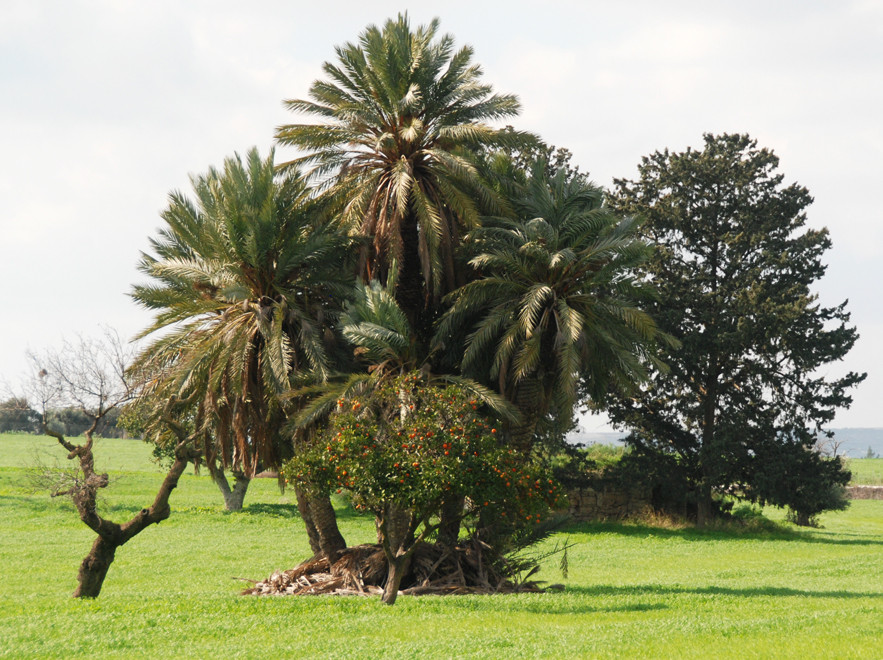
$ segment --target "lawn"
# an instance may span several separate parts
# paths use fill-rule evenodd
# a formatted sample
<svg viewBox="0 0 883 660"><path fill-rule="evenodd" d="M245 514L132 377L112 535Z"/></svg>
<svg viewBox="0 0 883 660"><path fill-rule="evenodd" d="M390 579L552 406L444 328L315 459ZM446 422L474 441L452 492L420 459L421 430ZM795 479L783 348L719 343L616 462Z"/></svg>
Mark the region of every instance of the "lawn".
<svg viewBox="0 0 883 660"><path fill-rule="evenodd" d="M857 459L853 458L846 461L847 468L852 472L852 478L851 483L855 485L883 485L883 458L865 458Z"/></svg>
<svg viewBox="0 0 883 660"><path fill-rule="evenodd" d="M240 577L261 579L277 568L289 568L310 553L302 526L292 508L293 494L281 494L273 480L255 480L242 513L224 513L220 495L208 478L186 474L172 497L172 517L119 549L100 598L93 602L71 600L77 567L92 541L92 533L79 522L68 502L29 491L27 466L35 462L34 448L44 464L63 454L48 438L0 435L0 657L284 657L326 655L336 657L624 657L733 658L802 657L880 658L883 638L883 501L857 501L846 511L822 515L822 529L801 531L785 523L773 531L665 529L633 524L576 525L556 539L571 541L569 577L564 580L557 568L557 558L549 560L539 577L567 585L561 593L496 596L400 598L392 609L375 597L258 598L238 596ZM117 479L107 491L104 508L122 519L150 501L163 475L149 460L149 448L138 441L100 440L95 453ZM349 543L373 540L373 523L341 505L342 529ZM767 509L766 515L781 522L782 512Z"/></svg>

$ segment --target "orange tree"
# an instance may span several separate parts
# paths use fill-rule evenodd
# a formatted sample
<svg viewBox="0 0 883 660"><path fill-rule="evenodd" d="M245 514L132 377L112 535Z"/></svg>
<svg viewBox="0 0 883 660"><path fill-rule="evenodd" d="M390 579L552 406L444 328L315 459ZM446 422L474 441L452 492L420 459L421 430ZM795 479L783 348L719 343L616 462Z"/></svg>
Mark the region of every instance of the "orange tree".
<svg viewBox="0 0 883 660"><path fill-rule="evenodd" d="M382 601L392 604L416 546L435 532L442 503L453 495L467 498L466 514L496 521L510 535L542 519L550 510L562 504L559 486L545 471L524 461L514 450L501 446L493 421L481 413L479 402L467 396L459 386L438 387L427 384L419 371L388 379L362 398L341 399L326 428L285 467L286 480L318 494L346 490L352 494L355 507L373 512L377 521L381 544L388 562L388 576Z"/></svg>

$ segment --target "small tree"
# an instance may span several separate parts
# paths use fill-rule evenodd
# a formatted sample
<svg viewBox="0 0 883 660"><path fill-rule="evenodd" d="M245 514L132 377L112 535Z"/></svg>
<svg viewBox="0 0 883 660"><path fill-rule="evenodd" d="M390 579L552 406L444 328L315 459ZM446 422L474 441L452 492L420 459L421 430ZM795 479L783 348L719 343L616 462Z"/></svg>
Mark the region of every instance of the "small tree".
<svg viewBox="0 0 883 660"><path fill-rule="evenodd" d="M781 442L774 444L770 442L756 458L757 464L752 482L745 493L762 503L769 502L789 508L789 520L800 526L818 526L818 514L828 510L845 510L850 504L845 488L851 477L850 471L845 469L840 457L825 457L814 447L809 447L799 442Z"/></svg>
<svg viewBox="0 0 883 660"><path fill-rule="evenodd" d="M524 526L535 523L560 499L558 485L546 474L525 463L522 457L500 446L494 424L478 411L478 401L466 397L459 386L428 387L418 371L385 381L365 397L340 401L328 427L319 434L310 448L299 453L286 467L286 479L318 493L345 489L353 494L356 507L374 513L389 571L382 598L384 603L393 604L416 547L436 532L443 503L455 497L468 498L468 507L461 515L477 516L482 509L511 535Z"/></svg>
<svg viewBox="0 0 883 660"><path fill-rule="evenodd" d="M47 407L54 402L76 407L92 421L85 431L85 443L77 445L66 439L65 435L44 423L44 430L68 451L68 460L77 460L78 470L62 473L45 473L38 481L49 488L52 496L69 496L82 521L97 534L90 552L82 561L78 574L78 585L73 597L94 598L98 596L117 549L149 526L160 522L170 516L169 497L191 457L190 438L172 416L175 400L168 400L164 417L168 425L180 437L174 451L174 461L159 489L152 505L142 509L125 523L116 523L98 514L97 493L109 484L108 474L96 472L93 451L94 434L103 418L135 395L135 389L125 374L129 356L117 334L108 332L102 341L81 338L75 343L66 342L61 352L50 351L30 357L35 370L31 390L38 399L45 420Z"/></svg>

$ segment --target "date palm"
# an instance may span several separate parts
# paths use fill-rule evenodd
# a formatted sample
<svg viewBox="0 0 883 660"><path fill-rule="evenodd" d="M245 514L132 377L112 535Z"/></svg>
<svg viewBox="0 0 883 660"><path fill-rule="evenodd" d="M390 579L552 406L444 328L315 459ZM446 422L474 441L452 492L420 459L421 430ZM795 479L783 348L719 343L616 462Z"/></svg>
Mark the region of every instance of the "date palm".
<svg viewBox="0 0 883 660"><path fill-rule="evenodd" d="M482 182L472 156L480 149L497 146L512 146L532 139L528 134L495 129L486 122L516 115L520 106L515 96L494 94L491 86L481 82L481 68L471 62L473 51L467 46L456 50L450 34L437 38L438 20L412 31L406 14L379 27L369 26L357 41L337 48L338 63L324 63L325 79L314 82L309 91L309 100L286 100L288 109L315 117L318 122L283 125L277 129L276 140L304 152L288 165L307 166L341 202L341 220L348 229L368 238L359 266L365 282L375 279L390 286L390 273L399 274L396 297L418 332L426 335L427 323L421 323L427 304L463 283L455 268L454 254L463 232L477 225L481 211L497 213L500 201Z"/></svg>
<svg viewBox="0 0 883 660"><path fill-rule="evenodd" d="M492 410L503 419L517 420L517 412L493 391L475 381L451 373L433 373L430 368L430 355L426 346L418 342L406 316L390 292L376 280L367 285L358 284L339 318L340 333L355 352L352 373L338 374L322 383L313 384L293 391L290 395L308 401L293 420L292 428L303 428L322 422L340 402L376 389L382 382L399 377L409 372L419 372L426 385L457 385L466 393Z"/></svg>
<svg viewBox="0 0 883 660"><path fill-rule="evenodd" d="M636 221L616 217L603 206L603 192L580 175L569 175L563 168L551 175L540 161L520 185L514 203L517 219L493 218L470 234L471 263L481 277L447 296L451 305L438 327L437 342L457 345L457 335L466 339L461 365L464 374L495 383L499 391L521 411L521 421L510 427L511 440L521 449L529 452L539 418L551 413L569 419L581 388L600 397L612 382L623 384L645 376L644 362L653 358L651 347L659 335L651 318L636 306L648 294L634 272L648 254L648 246L636 238Z"/></svg>
<svg viewBox="0 0 883 660"><path fill-rule="evenodd" d="M191 177L196 201L174 192L162 216L166 224L151 242L153 255L144 254L139 268L153 281L133 288L133 299L157 314L142 336L165 331L144 350L135 368L154 376L153 391L194 399L192 418L205 432L205 459L252 476L259 467L278 467L292 450L280 433L286 417L280 397L290 386L293 375L309 372L320 381L329 373L322 318L349 288L349 278L339 266L349 240L325 226L303 178L293 171L282 178L276 174L272 153L264 160L254 148L245 156L226 159L223 170L210 169L206 175Z"/></svg>

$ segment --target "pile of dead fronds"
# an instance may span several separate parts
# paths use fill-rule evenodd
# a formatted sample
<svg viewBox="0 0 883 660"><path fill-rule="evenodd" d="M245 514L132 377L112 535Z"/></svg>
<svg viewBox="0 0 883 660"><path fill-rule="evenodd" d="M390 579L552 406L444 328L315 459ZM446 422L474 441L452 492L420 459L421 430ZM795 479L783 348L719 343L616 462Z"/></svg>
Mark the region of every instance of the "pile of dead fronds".
<svg viewBox="0 0 883 660"><path fill-rule="evenodd" d="M540 582L527 580L539 570L537 561L501 557L489 544L472 537L451 549L438 544L420 543L416 549L408 572L402 579L399 593L404 595L487 594L497 593L538 592L548 589L562 589L561 585L542 587ZM313 558L288 571L276 572L268 578L243 591L243 595L380 595L387 577L387 560L380 545L366 544L345 549L333 563L324 558Z"/></svg>

